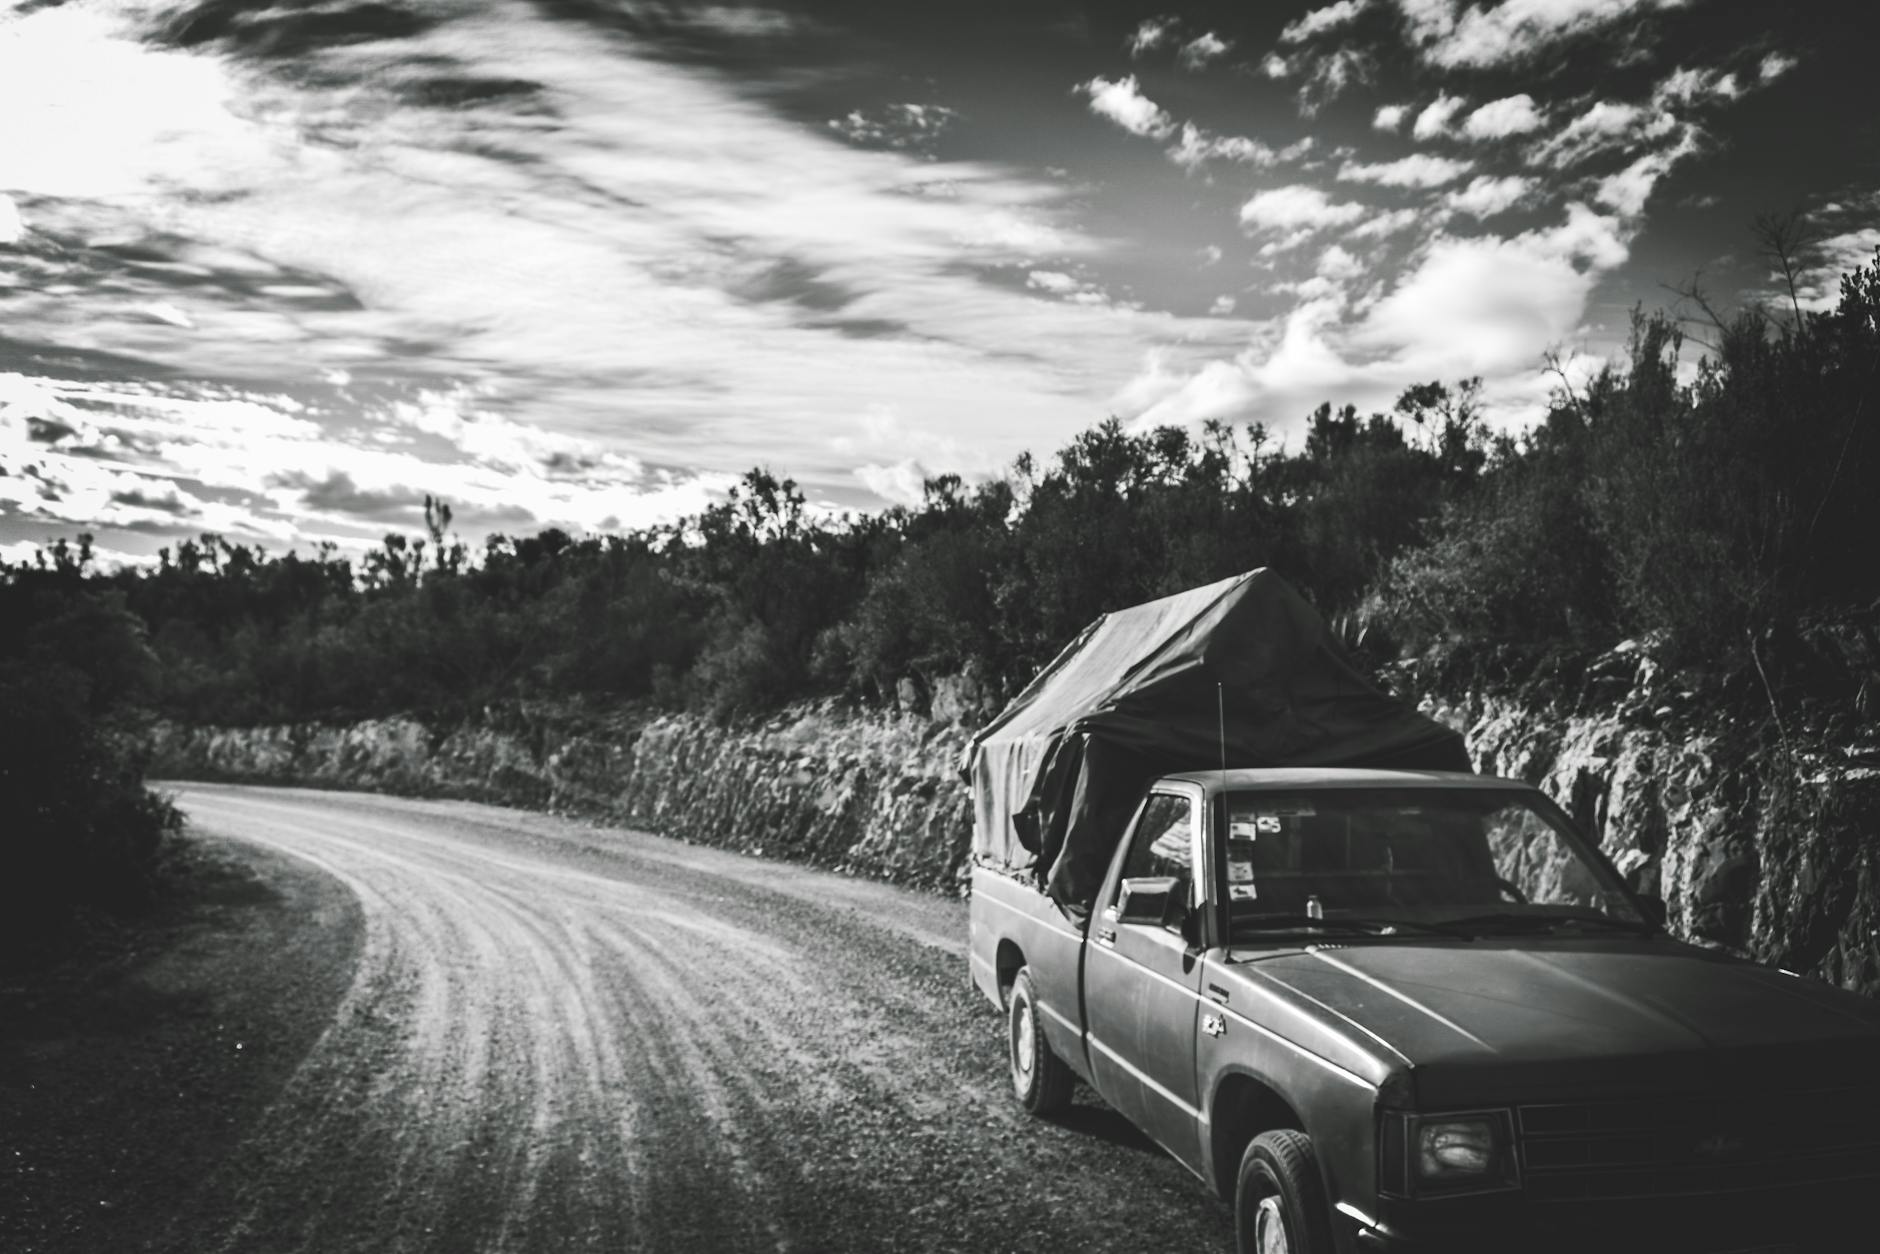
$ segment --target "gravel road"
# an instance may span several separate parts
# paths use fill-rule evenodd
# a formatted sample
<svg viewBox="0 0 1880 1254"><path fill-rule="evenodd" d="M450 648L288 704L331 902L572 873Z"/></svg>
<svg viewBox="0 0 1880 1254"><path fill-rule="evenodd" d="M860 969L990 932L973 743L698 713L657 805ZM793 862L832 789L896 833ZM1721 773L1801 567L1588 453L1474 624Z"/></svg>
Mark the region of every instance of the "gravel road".
<svg viewBox="0 0 1880 1254"><path fill-rule="evenodd" d="M964 903L632 833L477 805L294 790L182 785L177 798L198 830L276 849L336 878L359 899L365 932L351 984L330 1024L235 1151L179 1207L154 1244L188 1251L566 1251L1202 1250L1231 1248L1230 1214L1193 1178L1085 1092L1068 1116L1050 1123L1026 1118L1007 1096L999 1019L966 981Z"/></svg>

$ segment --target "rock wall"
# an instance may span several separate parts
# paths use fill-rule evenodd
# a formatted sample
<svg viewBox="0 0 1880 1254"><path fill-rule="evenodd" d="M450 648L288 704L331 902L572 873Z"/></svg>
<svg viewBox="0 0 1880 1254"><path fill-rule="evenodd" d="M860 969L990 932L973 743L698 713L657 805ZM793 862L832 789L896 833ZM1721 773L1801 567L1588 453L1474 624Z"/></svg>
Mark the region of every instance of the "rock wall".
<svg viewBox="0 0 1880 1254"><path fill-rule="evenodd" d="M463 797L590 816L701 843L797 860L918 886L956 890L965 882L970 846L971 802L955 770L980 707L950 691L934 693L934 719L907 712L865 712L829 703L796 706L763 721L727 727L690 715L583 721L565 712L491 714L448 729L397 717L348 725L235 729L159 727L153 775L267 781ZM1689 694L1665 693L1648 659L1621 649L1603 660L1602 697L1595 712L1565 710L1491 696L1423 700L1423 709L1466 733L1479 769L1537 783L1592 833L1637 887L1664 895L1674 930L1873 995L1880 995L1880 747L1832 746L1785 734L1774 748L1689 706Z"/></svg>
<svg viewBox="0 0 1880 1254"><path fill-rule="evenodd" d="M970 799L956 772L967 734L957 726L903 713L853 711L828 702L798 706L759 722L727 727L689 714L643 719L583 720L564 714L493 713L447 729L400 717L349 724L222 728L160 724L153 730L151 776L286 783L472 799L603 819L698 843L787 858L922 887L955 889L964 882L971 828Z"/></svg>
<svg viewBox="0 0 1880 1254"><path fill-rule="evenodd" d="M1597 711L1571 711L1481 695L1455 700L1425 699L1424 711L1465 732L1478 771L1526 780L1542 788L1592 834L1635 887L1665 898L1670 927L1681 935L1880 997L1880 745L1833 743L1793 729L1755 734L1694 706L1693 694L1668 691L1649 658L1624 648L1601 660L1607 696Z"/></svg>

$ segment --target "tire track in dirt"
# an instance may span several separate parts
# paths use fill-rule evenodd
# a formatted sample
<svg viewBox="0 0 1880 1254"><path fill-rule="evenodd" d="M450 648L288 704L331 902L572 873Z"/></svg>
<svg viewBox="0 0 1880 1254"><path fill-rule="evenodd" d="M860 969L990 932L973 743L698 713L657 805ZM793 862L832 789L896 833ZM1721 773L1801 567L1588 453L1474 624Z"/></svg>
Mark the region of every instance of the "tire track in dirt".
<svg viewBox="0 0 1880 1254"><path fill-rule="evenodd" d="M180 1206L159 1247L181 1251L862 1250L1229 1248L1226 1212L1185 1172L1094 1104L1053 1125L1023 1118L1006 1096L998 1021L966 984L964 903L535 815L476 806L291 790L188 786L178 798L196 826L298 856L340 880L360 899L367 929L353 984L332 1022L237 1154Z"/></svg>

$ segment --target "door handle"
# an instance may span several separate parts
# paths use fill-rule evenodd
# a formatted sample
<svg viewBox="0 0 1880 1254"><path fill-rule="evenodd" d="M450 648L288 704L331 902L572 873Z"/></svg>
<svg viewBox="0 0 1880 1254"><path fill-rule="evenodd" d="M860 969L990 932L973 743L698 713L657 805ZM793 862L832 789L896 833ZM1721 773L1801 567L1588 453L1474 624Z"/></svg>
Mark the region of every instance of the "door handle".
<svg viewBox="0 0 1880 1254"><path fill-rule="evenodd" d="M1101 944L1114 946L1116 937L1116 932L1114 928L1108 927L1100 927L1097 932L1096 939Z"/></svg>
<svg viewBox="0 0 1880 1254"><path fill-rule="evenodd" d="M1225 1006L1229 1000L1229 995L1227 990L1210 982L1207 986L1207 992L1210 999Z"/></svg>

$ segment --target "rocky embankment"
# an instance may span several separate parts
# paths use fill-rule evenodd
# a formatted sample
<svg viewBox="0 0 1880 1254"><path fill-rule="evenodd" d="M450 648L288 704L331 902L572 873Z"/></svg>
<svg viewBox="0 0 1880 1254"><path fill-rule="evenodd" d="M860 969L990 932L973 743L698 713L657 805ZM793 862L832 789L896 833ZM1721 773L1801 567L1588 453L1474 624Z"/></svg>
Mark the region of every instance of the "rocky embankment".
<svg viewBox="0 0 1880 1254"><path fill-rule="evenodd" d="M1673 931L1880 997L1880 743L1839 743L1797 728L1749 728L1721 718L1692 692L1679 690L1643 650L1623 645L1589 668L1589 681L1603 694L1595 709L1564 709L1483 696L1422 702L1426 712L1465 731L1477 770L1535 782L1594 834L1635 886L1665 898Z"/></svg>
<svg viewBox="0 0 1880 1254"><path fill-rule="evenodd" d="M829 702L796 706L766 719L727 727L691 714L598 721L566 715L491 714L447 728L398 717L337 726L304 725L239 729L163 726L156 730L152 775L293 783L475 799L606 819L699 843L804 861L878 879L951 890L964 885L972 811L957 769L968 735L986 710L943 689L929 713L855 710ZM1687 694L1671 691L1643 652L1622 648L1599 662L1599 712L1554 709L1497 696L1423 701L1426 711L1465 731L1479 769L1538 783L1593 833L1638 886L1666 897L1673 928L1875 996L1880 987L1880 747L1836 746L1787 732L1774 745L1704 715Z"/></svg>
<svg viewBox="0 0 1880 1254"><path fill-rule="evenodd" d="M607 820L698 843L785 858L916 886L953 888L962 882L970 845L971 811L957 768L968 734L959 724L904 713L855 711L830 702L798 705L764 720L727 727L693 714L594 720L562 711L500 711L443 727L400 716L352 723L225 728L160 724L153 730L151 777L285 783L471 799Z"/></svg>

